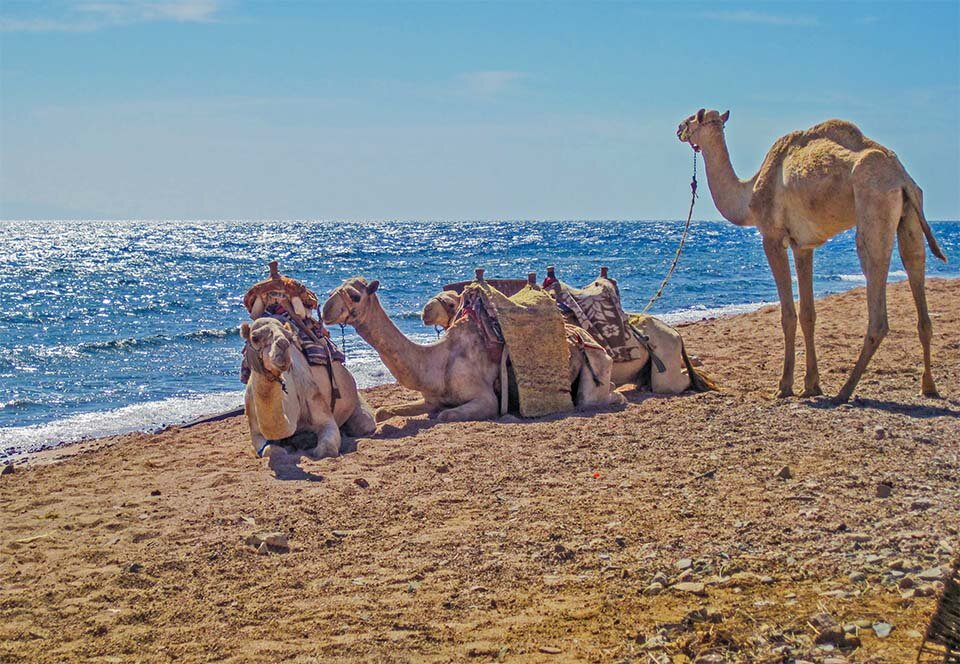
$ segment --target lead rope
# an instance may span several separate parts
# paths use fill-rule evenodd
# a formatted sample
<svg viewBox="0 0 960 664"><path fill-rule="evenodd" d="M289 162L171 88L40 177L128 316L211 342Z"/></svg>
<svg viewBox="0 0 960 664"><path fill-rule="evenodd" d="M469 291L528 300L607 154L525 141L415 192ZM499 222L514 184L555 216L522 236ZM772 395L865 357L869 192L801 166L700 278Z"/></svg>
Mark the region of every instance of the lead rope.
<svg viewBox="0 0 960 664"><path fill-rule="evenodd" d="M665 288L678 264L682 251L686 241L691 223L692 215L697 195L697 152L694 148L693 161L693 173L691 183L691 200L689 208L688 215L681 240L671 265L655 294L651 298L641 312L643 315L647 312L657 299L661 297Z"/></svg>
<svg viewBox="0 0 960 664"><path fill-rule="evenodd" d="M345 339L345 331L344 333L345 326L342 322L339 325L341 333L341 346L342 352L344 356L344 364L346 363L347 349Z"/></svg>

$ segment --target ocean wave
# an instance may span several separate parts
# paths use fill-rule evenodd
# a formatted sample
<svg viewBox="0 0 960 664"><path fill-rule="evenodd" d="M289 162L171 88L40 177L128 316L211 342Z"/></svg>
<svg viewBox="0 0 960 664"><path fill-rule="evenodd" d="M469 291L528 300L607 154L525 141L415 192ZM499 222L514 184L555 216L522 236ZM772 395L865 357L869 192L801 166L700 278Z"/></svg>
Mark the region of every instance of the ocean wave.
<svg viewBox="0 0 960 664"><path fill-rule="evenodd" d="M845 282L866 283L866 277L861 273L855 273L851 274L841 274L835 275L835 278ZM899 270L888 272L888 281L906 279L908 276L905 271Z"/></svg>
<svg viewBox="0 0 960 664"><path fill-rule="evenodd" d="M53 446L93 438L116 435L137 431L157 431L165 426L182 423L239 407L243 400L243 392L222 392L186 397L177 397L151 402L135 404L112 410L79 414L49 423L18 427L0 428L0 457L13 458Z"/></svg>
<svg viewBox="0 0 960 664"><path fill-rule="evenodd" d="M669 324L677 324L697 321L710 318L722 318L752 312L766 306L778 304L773 302L762 301L758 302L725 305L717 307L698 306L661 313L654 313L655 317Z"/></svg>
<svg viewBox="0 0 960 664"><path fill-rule="evenodd" d="M239 336L240 325L228 328L212 329L205 329L180 335L178 337L186 339L197 339L224 338L232 336Z"/></svg>
<svg viewBox="0 0 960 664"><path fill-rule="evenodd" d="M13 409L24 406L37 405L40 403L27 399L14 399L9 401L4 402L0 402L0 410Z"/></svg>

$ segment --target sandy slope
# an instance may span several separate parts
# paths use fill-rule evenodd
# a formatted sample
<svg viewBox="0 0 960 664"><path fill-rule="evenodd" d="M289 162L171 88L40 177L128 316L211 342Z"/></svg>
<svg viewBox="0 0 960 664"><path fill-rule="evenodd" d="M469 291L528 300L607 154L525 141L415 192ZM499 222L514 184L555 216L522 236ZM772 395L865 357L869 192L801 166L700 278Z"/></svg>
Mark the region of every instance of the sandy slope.
<svg viewBox="0 0 960 664"><path fill-rule="evenodd" d="M682 661L714 651L739 661L771 660L793 654L853 661L911 662L935 602L921 573L948 562L958 547L960 499L960 281L932 280L928 290L935 318L934 371L945 400L919 398L919 352L912 301L904 283L890 289L891 330L851 405L834 409L821 400L771 400L782 352L778 312L774 309L682 328L689 349L725 387L725 393L662 398L630 391L626 410L522 423L491 422L438 425L423 419L389 422L378 437L359 441L358 451L334 460L308 461L282 482L252 457L243 418L155 435L130 435L52 453L0 480L0 661L452 661L473 658L479 661ZM818 339L824 388L835 393L856 356L865 322L863 289L820 301ZM862 629L857 648L818 650L810 618L826 611L838 622L883 621L894 627L884 640ZM290 552L259 555L243 540L260 530L289 533ZM411 396L394 385L371 391L374 404ZM667 576L661 594L646 594L657 573ZM687 614L704 606L712 610L708 622L697 622ZM876 483L892 481L891 497L877 498ZM674 586L684 574L693 592ZM787 464L794 478L774 477Z"/></svg>

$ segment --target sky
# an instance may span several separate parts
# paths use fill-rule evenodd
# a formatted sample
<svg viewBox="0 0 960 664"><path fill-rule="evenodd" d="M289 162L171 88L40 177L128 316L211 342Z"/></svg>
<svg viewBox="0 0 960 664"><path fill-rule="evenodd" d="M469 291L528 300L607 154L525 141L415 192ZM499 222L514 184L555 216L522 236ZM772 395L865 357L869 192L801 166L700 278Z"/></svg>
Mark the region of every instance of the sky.
<svg viewBox="0 0 960 664"><path fill-rule="evenodd" d="M684 219L693 153L675 137L677 124L701 107L732 111L725 132L735 168L742 179L753 175L776 137L835 116L853 121L869 136L893 149L923 189L928 219L960 219L960 2L718 2L322 2L214 0L3 1L0 5L0 219ZM709 196L701 196L694 218L719 219Z"/></svg>

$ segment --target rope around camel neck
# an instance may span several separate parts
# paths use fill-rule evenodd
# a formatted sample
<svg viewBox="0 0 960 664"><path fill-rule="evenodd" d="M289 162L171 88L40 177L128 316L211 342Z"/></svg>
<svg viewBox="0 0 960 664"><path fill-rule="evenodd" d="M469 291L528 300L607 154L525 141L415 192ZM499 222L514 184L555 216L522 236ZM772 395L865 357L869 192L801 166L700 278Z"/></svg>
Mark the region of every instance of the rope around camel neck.
<svg viewBox="0 0 960 664"><path fill-rule="evenodd" d="M674 271L677 266L688 235L691 223L693 210L697 196L697 152L695 148L693 156L693 174L691 182L691 200L689 208L688 215L680 242L670 267L656 292L642 310L641 313L645 315L655 301L660 298Z"/></svg>

